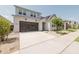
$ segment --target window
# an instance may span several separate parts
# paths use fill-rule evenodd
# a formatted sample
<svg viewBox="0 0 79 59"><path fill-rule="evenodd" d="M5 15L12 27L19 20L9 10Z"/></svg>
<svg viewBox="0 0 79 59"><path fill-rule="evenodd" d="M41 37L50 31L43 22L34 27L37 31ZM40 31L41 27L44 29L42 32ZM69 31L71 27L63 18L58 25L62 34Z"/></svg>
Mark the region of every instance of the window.
<svg viewBox="0 0 79 59"><path fill-rule="evenodd" d="M76 22L73 23L76 24Z"/></svg>
<svg viewBox="0 0 79 59"><path fill-rule="evenodd" d="M52 25L52 27L55 27L55 25Z"/></svg>
<svg viewBox="0 0 79 59"><path fill-rule="evenodd" d="M22 14L22 10L20 8L18 13L21 15Z"/></svg>
<svg viewBox="0 0 79 59"><path fill-rule="evenodd" d="M22 12L19 12L19 14L22 14Z"/></svg>
<svg viewBox="0 0 79 59"><path fill-rule="evenodd" d="M32 17L36 17L36 13L31 13L30 17L31 16Z"/></svg>
<svg viewBox="0 0 79 59"><path fill-rule="evenodd" d="M36 17L36 13L34 13L34 17Z"/></svg>
<svg viewBox="0 0 79 59"><path fill-rule="evenodd" d="M33 14L30 15L33 17Z"/></svg>
<svg viewBox="0 0 79 59"><path fill-rule="evenodd" d="M26 15L26 13L23 13L23 15Z"/></svg>
<svg viewBox="0 0 79 59"><path fill-rule="evenodd" d="M26 10L23 10L23 15L26 15Z"/></svg>
<svg viewBox="0 0 79 59"><path fill-rule="evenodd" d="M33 16L36 17L36 15Z"/></svg>

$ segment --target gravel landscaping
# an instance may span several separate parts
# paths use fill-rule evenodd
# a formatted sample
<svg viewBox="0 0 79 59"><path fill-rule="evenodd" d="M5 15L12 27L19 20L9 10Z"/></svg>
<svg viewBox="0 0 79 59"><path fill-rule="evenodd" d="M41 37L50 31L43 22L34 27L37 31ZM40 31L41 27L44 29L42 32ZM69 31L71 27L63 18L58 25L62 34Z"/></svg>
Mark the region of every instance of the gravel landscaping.
<svg viewBox="0 0 79 59"><path fill-rule="evenodd" d="M20 43L19 40L20 42L19 38L19 34L17 33L10 33L7 40L1 41L0 42L0 53L3 54L7 53L11 53L17 50L19 50L20 46Z"/></svg>

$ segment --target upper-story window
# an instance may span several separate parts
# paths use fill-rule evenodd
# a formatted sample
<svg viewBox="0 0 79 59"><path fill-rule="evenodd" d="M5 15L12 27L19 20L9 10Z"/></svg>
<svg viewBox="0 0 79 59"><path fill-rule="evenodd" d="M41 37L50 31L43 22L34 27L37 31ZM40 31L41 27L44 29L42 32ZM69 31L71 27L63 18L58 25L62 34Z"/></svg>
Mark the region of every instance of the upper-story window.
<svg viewBox="0 0 79 59"><path fill-rule="evenodd" d="M33 14L29 15L32 17L33 17Z"/></svg>
<svg viewBox="0 0 79 59"><path fill-rule="evenodd" d="M26 15L26 10L23 10L23 15Z"/></svg>
<svg viewBox="0 0 79 59"><path fill-rule="evenodd" d="M36 17L36 15L33 16Z"/></svg>
<svg viewBox="0 0 79 59"><path fill-rule="evenodd" d="M26 15L26 13L23 13L23 15Z"/></svg>
<svg viewBox="0 0 79 59"><path fill-rule="evenodd" d="M22 10L20 8L18 13L21 15L22 14Z"/></svg>
<svg viewBox="0 0 79 59"><path fill-rule="evenodd" d="M34 17L36 17L36 13L34 13Z"/></svg>
<svg viewBox="0 0 79 59"><path fill-rule="evenodd" d="M35 12L31 10L25 9L27 8L23 8L16 6L14 7L16 7L15 12L16 15L21 15L19 16L24 15L30 17L36 18L40 18L40 14L37 12Z"/></svg>
<svg viewBox="0 0 79 59"><path fill-rule="evenodd" d="M33 17L36 17L36 14L32 14L29 16Z"/></svg>
<svg viewBox="0 0 79 59"><path fill-rule="evenodd" d="M19 14L22 14L22 12L19 12Z"/></svg>

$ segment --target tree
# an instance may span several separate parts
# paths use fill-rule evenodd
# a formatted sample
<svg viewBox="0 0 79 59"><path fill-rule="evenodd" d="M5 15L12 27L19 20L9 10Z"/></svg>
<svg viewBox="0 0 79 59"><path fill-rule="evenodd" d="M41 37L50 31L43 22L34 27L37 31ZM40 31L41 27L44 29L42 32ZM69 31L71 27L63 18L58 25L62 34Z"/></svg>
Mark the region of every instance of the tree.
<svg viewBox="0 0 79 59"><path fill-rule="evenodd" d="M52 24L54 24L57 28L58 31L59 29L63 24L63 22L61 18L55 17L53 18L52 19Z"/></svg>
<svg viewBox="0 0 79 59"><path fill-rule="evenodd" d="M10 21L9 21L3 17L1 15L0 17L0 39L2 42L3 40L4 42L6 35L7 37L10 32Z"/></svg>

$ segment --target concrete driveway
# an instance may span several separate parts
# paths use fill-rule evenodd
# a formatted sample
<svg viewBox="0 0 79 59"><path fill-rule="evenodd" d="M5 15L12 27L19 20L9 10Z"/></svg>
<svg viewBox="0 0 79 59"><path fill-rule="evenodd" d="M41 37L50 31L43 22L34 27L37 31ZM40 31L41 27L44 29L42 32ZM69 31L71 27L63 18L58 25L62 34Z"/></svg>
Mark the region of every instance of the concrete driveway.
<svg viewBox="0 0 79 59"><path fill-rule="evenodd" d="M20 49L27 47L28 47L38 44L42 42L44 42L48 40L56 38L56 36L55 35L51 35L43 32L26 32L18 34L21 36L19 36L20 38Z"/></svg>
<svg viewBox="0 0 79 59"><path fill-rule="evenodd" d="M70 33L66 35L60 37L56 37L56 36L48 34L41 32L35 32L31 33L33 32L29 33L20 33L20 37L21 41L20 43L21 45L21 49L13 53L22 53L20 54L25 53L55 53L56 54L57 53L62 54L63 53L74 52L69 50L69 49L74 48L76 52L74 53L79 52L79 49L77 52L76 50L78 46L79 45L75 45L75 49L74 46L72 46L75 39L76 38L79 36L79 29L78 31Z"/></svg>

